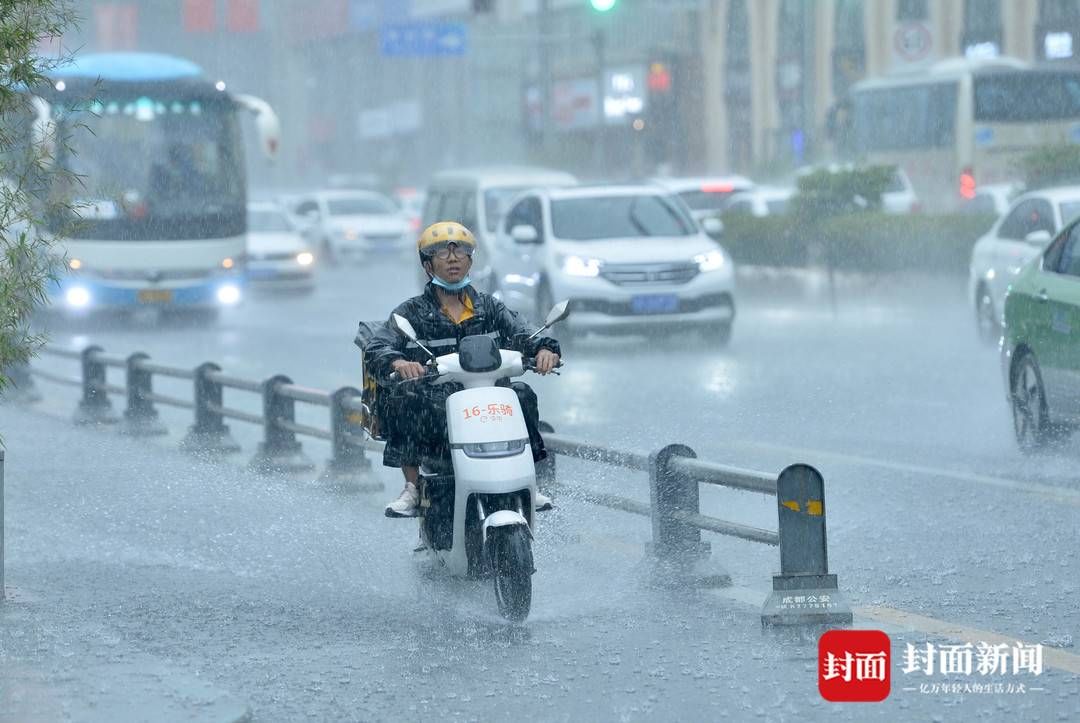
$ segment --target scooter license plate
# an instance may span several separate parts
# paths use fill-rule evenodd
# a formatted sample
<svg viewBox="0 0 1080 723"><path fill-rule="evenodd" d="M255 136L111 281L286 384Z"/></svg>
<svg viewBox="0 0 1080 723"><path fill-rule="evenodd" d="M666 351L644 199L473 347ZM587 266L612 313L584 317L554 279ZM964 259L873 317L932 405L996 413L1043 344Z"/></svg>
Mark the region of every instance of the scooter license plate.
<svg viewBox="0 0 1080 723"><path fill-rule="evenodd" d="M679 299L677 295L671 294L654 294L650 295L639 295L632 297L630 307L633 314L649 314L672 313L677 312L679 308Z"/></svg>

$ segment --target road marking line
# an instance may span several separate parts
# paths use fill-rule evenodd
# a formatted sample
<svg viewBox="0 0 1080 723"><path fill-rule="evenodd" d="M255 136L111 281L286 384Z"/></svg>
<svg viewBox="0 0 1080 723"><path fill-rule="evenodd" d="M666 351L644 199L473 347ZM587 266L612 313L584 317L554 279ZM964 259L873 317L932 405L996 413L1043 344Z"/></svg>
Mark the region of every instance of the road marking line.
<svg viewBox="0 0 1080 723"><path fill-rule="evenodd" d="M1080 506L1080 491L1036 482L1015 480L914 464L877 459L843 453L801 448L776 444L745 441L735 441L733 445L787 453L802 456L838 461L911 473L947 478L1038 495L1076 506Z"/></svg>
<svg viewBox="0 0 1080 723"><path fill-rule="evenodd" d="M1017 643L1033 645L1012 636L1008 636L955 623L948 622L898 609L881 606L854 607L855 614L867 618L917 630L924 633L936 635L965 642L983 642L1010 645ZM1080 655L1068 653L1058 648L1043 645L1043 665L1075 674L1080 674Z"/></svg>
<svg viewBox="0 0 1080 723"><path fill-rule="evenodd" d="M851 608L856 617L886 624L894 629L914 630L929 635L935 635L960 642L981 642L1010 645L1017 643L1033 645L1018 638L955 623L949 622L899 609L882 606L863 606ZM729 587L710 589L709 593L735 601L760 610L768 596L768 592L749 587L733 585ZM644 545L604 535L582 535L581 540L597 548L623 553L630 557L634 552L639 556L646 554ZM1043 645L1043 660L1044 666L1080 675L1080 655L1068 653L1060 649Z"/></svg>

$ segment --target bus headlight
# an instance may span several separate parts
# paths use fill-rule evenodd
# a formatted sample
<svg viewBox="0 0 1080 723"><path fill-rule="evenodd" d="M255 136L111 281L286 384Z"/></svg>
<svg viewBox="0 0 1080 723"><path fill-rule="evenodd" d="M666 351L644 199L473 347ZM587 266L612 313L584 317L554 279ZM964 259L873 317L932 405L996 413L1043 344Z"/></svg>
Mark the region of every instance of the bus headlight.
<svg viewBox="0 0 1080 723"><path fill-rule="evenodd" d="M221 263L222 268L228 270L233 268L236 262L230 257L226 257Z"/></svg>
<svg viewBox="0 0 1080 723"><path fill-rule="evenodd" d="M300 252L296 257L297 263L301 266L311 266L314 262L314 255L310 252Z"/></svg>
<svg viewBox="0 0 1080 723"><path fill-rule="evenodd" d="M241 297L241 292L238 286L231 284L226 284L218 288L217 297L218 302L224 305L233 305L239 302Z"/></svg>
<svg viewBox="0 0 1080 723"><path fill-rule="evenodd" d="M73 258L68 261L68 265L71 270L80 270L83 266L83 262L77 258Z"/></svg>
<svg viewBox="0 0 1080 723"><path fill-rule="evenodd" d="M65 300L70 307L79 309L87 307L91 302L91 296L89 292L86 288L80 286L76 286L68 289L65 295Z"/></svg>

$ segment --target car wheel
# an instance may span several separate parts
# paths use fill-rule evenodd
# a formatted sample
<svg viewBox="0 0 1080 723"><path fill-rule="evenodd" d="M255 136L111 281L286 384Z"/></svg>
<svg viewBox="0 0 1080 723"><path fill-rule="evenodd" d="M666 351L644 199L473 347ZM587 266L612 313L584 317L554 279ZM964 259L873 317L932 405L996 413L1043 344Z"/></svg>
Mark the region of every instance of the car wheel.
<svg viewBox="0 0 1080 723"><path fill-rule="evenodd" d="M997 316L993 299L987 286L980 284L976 292L975 305L976 309L976 328L979 340L987 344L997 344L1001 334L1001 327Z"/></svg>
<svg viewBox="0 0 1080 723"><path fill-rule="evenodd" d="M1023 452L1029 453L1042 450L1054 439L1055 435L1049 419L1048 408L1041 372L1034 354L1028 352L1023 355L1016 365L1012 380L1011 401L1015 435L1018 445Z"/></svg>

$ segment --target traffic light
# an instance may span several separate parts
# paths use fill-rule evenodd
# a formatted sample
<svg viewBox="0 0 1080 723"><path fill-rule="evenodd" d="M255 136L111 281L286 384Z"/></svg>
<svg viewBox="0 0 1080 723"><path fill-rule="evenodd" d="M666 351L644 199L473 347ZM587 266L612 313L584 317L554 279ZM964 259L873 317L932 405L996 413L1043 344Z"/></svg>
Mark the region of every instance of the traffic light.
<svg viewBox="0 0 1080 723"><path fill-rule="evenodd" d="M617 4L619 0L590 0L590 4L592 9L597 12L607 12L613 9Z"/></svg>

